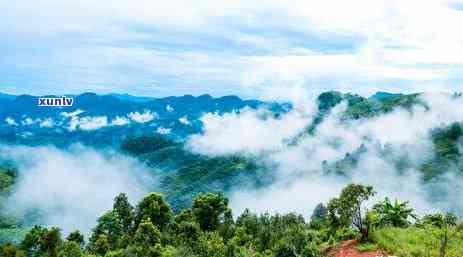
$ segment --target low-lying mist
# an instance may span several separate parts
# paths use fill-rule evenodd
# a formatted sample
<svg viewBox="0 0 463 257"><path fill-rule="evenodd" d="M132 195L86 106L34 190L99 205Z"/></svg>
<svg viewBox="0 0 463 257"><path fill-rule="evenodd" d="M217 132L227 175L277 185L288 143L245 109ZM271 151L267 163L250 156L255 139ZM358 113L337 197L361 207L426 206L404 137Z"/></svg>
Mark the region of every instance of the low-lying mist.
<svg viewBox="0 0 463 257"><path fill-rule="evenodd" d="M18 165L19 174L11 195L4 206L7 212L17 217L24 217L34 211L39 214L37 223L48 226L58 226L66 233L78 229L87 234L96 223L97 218L112 207L114 197L121 192L126 193L133 204L144 196L154 186L156 182L144 165L136 160L111 151L100 151L80 145L73 145L68 149L64 150L53 147L0 146L0 155L12 160Z"/></svg>
<svg viewBox="0 0 463 257"><path fill-rule="evenodd" d="M312 135L304 131L311 123L316 112L316 104L305 104L303 108L296 108L283 116L259 119L259 111L250 110L232 115L210 115L203 119L205 131L201 134L190 137L188 144L194 152L213 156L232 154L241 154L258 159L269 167L274 167L275 183L262 188L250 189L237 188L229 193L231 205L237 215L247 208L259 212L281 213L293 211L308 217L316 205L338 195L342 188L349 183L354 182L372 185L378 193L373 201L381 200L386 196L404 201L409 201L418 214L440 211L451 211L463 216L463 202L461 198L463 191L463 178L455 172L443 170L439 177L427 183L423 181L420 166L434 155L431 133L432 129L463 121L463 98L444 94L426 94L419 98L425 104L415 105L410 109L398 108L390 112L368 118L354 119L346 119L344 114L348 107L346 102L342 102L333 108L317 127ZM326 172L331 168L340 166L341 172ZM343 169L342 164L349 165L351 159L355 159L355 164ZM315 109L306 109L310 106Z"/></svg>

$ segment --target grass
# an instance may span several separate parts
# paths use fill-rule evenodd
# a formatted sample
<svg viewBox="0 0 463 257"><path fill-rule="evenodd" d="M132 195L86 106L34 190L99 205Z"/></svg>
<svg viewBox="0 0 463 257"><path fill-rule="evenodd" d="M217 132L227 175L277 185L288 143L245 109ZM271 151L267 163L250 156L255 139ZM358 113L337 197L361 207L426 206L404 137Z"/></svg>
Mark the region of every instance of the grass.
<svg viewBox="0 0 463 257"><path fill-rule="evenodd" d="M438 228L429 226L424 228L413 227L405 228L395 228L391 227L379 229L373 232L373 242L381 249L383 249L390 254L400 257L439 257L440 240L443 231ZM458 231L455 227L449 230L449 239L445 257L463 257L463 231Z"/></svg>
<svg viewBox="0 0 463 257"><path fill-rule="evenodd" d="M369 252L373 251L378 250L378 245L374 243L363 243L356 246L356 249L361 252Z"/></svg>

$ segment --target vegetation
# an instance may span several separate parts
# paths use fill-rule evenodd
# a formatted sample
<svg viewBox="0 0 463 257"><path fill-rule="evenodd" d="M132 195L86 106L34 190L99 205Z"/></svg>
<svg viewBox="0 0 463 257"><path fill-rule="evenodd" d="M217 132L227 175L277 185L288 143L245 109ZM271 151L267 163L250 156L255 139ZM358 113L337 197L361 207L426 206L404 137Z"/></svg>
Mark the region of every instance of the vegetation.
<svg viewBox="0 0 463 257"><path fill-rule="evenodd" d="M378 225L383 226L406 227L411 224L410 218L417 220L417 216L413 213L413 209L408 207L408 202L400 202L396 199L393 203L386 197L384 201L377 204L373 207L373 212L369 215L376 216L376 221Z"/></svg>
<svg viewBox="0 0 463 257"><path fill-rule="evenodd" d="M319 104L319 111L324 114L331 110L335 106L343 101L347 102L347 108L344 114L346 119L355 119L366 118L390 112L398 108L409 110L414 106L420 105L421 106L426 107L425 103L419 99L420 94L411 94L407 95L397 94L377 94L369 98L365 98L358 95L348 93L344 94L336 91L329 91L319 95L317 99Z"/></svg>
<svg viewBox="0 0 463 257"><path fill-rule="evenodd" d="M210 157L191 153L185 149L185 145L160 136L143 136L141 137L129 137L122 143L121 148L123 152L128 153L138 158L143 161L154 170L160 171L161 189L170 203L174 211L179 211L184 208L186 208L192 203L194 196L201 192L211 191L218 192L227 192L234 185L238 185L243 186L247 184L254 187L259 187L265 182L269 182L272 178L268 175L263 176L259 172L259 167L251 160L245 157L237 156Z"/></svg>
<svg viewBox="0 0 463 257"><path fill-rule="evenodd" d="M0 194L4 194L9 192L17 176L17 170L11 167L1 167L0 165Z"/></svg>
<svg viewBox="0 0 463 257"><path fill-rule="evenodd" d="M412 226L407 228L389 227L381 228L373 232L372 239L376 244L376 248L380 248L385 250L389 253L398 256L413 256L420 257L441 256L441 239L443 232L439 227L429 226L421 227ZM449 231L452 235L446 247L445 256L453 257L462 256L463 254L463 231L454 226Z"/></svg>
<svg viewBox="0 0 463 257"><path fill-rule="evenodd" d="M330 222L334 228L345 227L343 228L353 227L359 231L361 235L361 240L367 240L369 235L370 225L362 213L362 203L367 200L375 194L372 187L354 184L351 184L342 190L341 195L337 198L332 199L328 204L328 217Z"/></svg>
<svg viewBox="0 0 463 257"><path fill-rule="evenodd" d="M362 239L364 243L357 248L366 251L380 248L401 257L416 256L426 256L455 257L463 255L463 231L455 216L434 214L426 216L414 223L408 222L409 217L414 216L407 204L396 201L392 204L388 198L376 204L372 210L362 209L362 203L375 193L372 187L355 184L349 184L341 193L339 197L331 199L326 206L319 203L308 222L301 216L293 213L283 215L255 214L246 210L234 220L227 198L218 193L201 193L196 196L191 206L175 214L163 196L158 193L150 193L135 206L131 206L125 194L120 194L114 198L113 208L100 217L86 244L81 233L74 231L64 239L59 228L35 226L27 232L21 242L3 242L0 248L0 256L11 257L25 256L30 257L48 256L53 257L98 257L152 256L167 257L181 256L188 257L231 257L235 256L274 257L301 257L324 256L329 248L347 239ZM374 213L376 219L370 218Z"/></svg>
<svg viewBox="0 0 463 257"><path fill-rule="evenodd" d="M431 132L433 145L435 156L427 162L422 165L421 170L424 175L424 180L428 181L441 175L444 171L455 170L461 172L463 171L463 160L461 157L461 141L463 134L463 127L461 123L454 123L448 126L436 129Z"/></svg>

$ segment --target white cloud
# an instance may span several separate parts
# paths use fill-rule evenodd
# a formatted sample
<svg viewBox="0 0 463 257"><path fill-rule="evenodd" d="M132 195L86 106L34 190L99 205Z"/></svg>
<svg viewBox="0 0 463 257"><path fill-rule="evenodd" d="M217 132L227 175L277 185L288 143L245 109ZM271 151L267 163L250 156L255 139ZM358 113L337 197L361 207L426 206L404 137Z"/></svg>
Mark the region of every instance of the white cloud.
<svg viewBox="0 0 463 257"><path fill-rule="evenodd" d="M39 35L48 40L54 40L52 36L72 32L82 36L86 45L72 45L72 51L46 42L52 49L46 62L59 71L71 60L79 67L89 67L98 79L86 75L78 84L69 69L52 78L65 81L70 89L90 88L89 81L94 84L114 84L117 89L135 90L139 92L188 93L193 89L197 91L212 91L221 94L226 90L241 94L251 94L255 96L274 87L291 87L296 84L312 89L320 90L329 88L360 91L385 90L428 91L437 89L454 90L461 88L463 61L463 36L454 25L463 23L463 12L450 8L448 0L440 0L399 2L384 0L360 0L345 2L334 1L296 0L290 3L278 0L250 1L206 1L199 5L184 0L162 1L143 1L135 6L129 1L100 1L96 4L90 0L61 2L54 0L41 1L38 12L27 7L27 1L19 0L14 3L0 4L8 22L0 25L0 32L33 38ZM117 81L113 67L121 65L131 70L130 76L117 73ZM123 87L135 78L142 82L136 87ZM31 63L43 63L42 59L34 59L25 53L26 59ZM117 47L105 45L104 42L118 42ZM45 22L41 19L43 15L49 19ZM159 36L153 38L152 30ZM116 24L130 24L130 26L120 26ZM227 89L215 85L227 85ZM92 41L85 40L90 37L96 39ZM77 86L81 82L88 85Z"/></svg>
<svg viewBox="0 0 463 257"><path fill-rule="evenodd" d="M171 133L171 129L169 128L158 127L156 131L158 132L156 133L162 134L164 135L169 134Z"/></svg>
<svg viewBox="0 0 463 257"><path fill-rule="evenodd" d="M5 120L6 123L11 126L16 126L18 125L14 119L10 117L7 117Z"/></svg>
<svg viewBox="0 0 463 257"><path fill-rule="evenodd" d="M75 116L70 119L68 130L73 131L77 129L84 130L94 130L102 128L108 126L108 120L106 116L98 116L92 117L88 116L82 117L75 117Z"/></svg>
<svg viewBox="0 0 463 257"><path fill-rule="evenodd" d="M304 129L311 117L298 111L294 111L280 118L275 118L264 110L254 110L246 108L239 112L225 113L222 115L215 113L207 113L200 119L204 125L203 134L191 136L188 141L188 146L194 151L212 155L231 154L244 152L245 153L256 154L262 151L271 151L278 150L284 147L288 140L294 137Z"/></svg>
<svg viewBox="0 0 463 257"><path fill-rule="evenodd" d="M32 119L31 117L25 117L21 122L22 125L24 126L28 126L37 125L42 128L50 128L54 126L54 122L52 118L48 117L48 118L41 119L41 118Z"/></svg>
<svg viewBox="0 0 463 257"><path fill-rule="evenodd" d="M433 157L433 145L430 135L432 129L463 121L463 97L453 98L446 94L426 94L421 97L428 108L417 106L409 110L399 108L389 113L368 119L350 120L343 119L343 114L347 107L346 103L339 104L332 111L317 127L313 135L304 134L296 139L295 135L310 124L313 114L308 117L300 112L305 109L294 110L277 119L260 119L258 112L250 111L220 115L216 114L208 114L203 117L204 129L203 133L191 137L188 142L191 150L212 156L242 153L251 153L270 168L269 175L275 177L275 182L262 188L254 189L238 188L230 194L230 205L239 212L248 207L257 211L284 212L293 211L309 215L317 204L337 195L346 183L354 182L373 185L378 193L375 201L387 196L410 202L419 214L432 211L453 209L463 214L463 205L454 199L456 195L462 192L460 187L450 186L449 179L441 178L439 183L423 184L420 168L423 163ZM323 173L325 161L329 166L345 158L347 154L354 155L363 146L365 151L358 156L357 165L345 176ZM438 200L432 199L428 191L436 189L440 190L444 188L447 193L440 195ZM394 164L407 159L409 166L407 170L399 170ZM456 184L463 183L460 178Z"/></svg>
<svg viewBox="0 0 463 257"><path fill-rule="evenodd" d="M74 145L65 151L50 147L0 146L0 153L16 161L19 166L19 174L15 189L4 203L3 209L17 215L23 215L33 210L37 210L43 215L40 219L39 223L49 226L58 226L63 229L65 233L78 229L88 235L96 224L97 218L112 207L113 200L116 195L125 192L133 204L149 192L149 188L155 186L155 181L145 166L134 159L111 152L103 152L78 145Z"/></svg>
<svg viewBox="0 0 463 257"><path fill-rule="evenodd" d="M22 125L26 125L26 126L35 124L37 121L34 121L32 118L28 117L24 119L21 123Z"/></svg>
<svg viewBox="0 0 463 257"><path fill-rule="evenodd" d="M111 121L111 125L118 126L123 126L129 124L130 122L127 118L118 116L116 117Z"/></svg>
<svg viewBox="0 0 463 257"><path fill-rule="evenodd" d="M54 126L54 122L52 118L47 118L45 119L44 119L39 122L39 126L42 128L50 128Z"/></svg>
<svg viewBox="0 0 463 257"><path fill-rule="evenodd" d="M79 109L77 110L76 110L72 112L61 112L60 114L65 117L67 118L71 118L77 116L85 111Z"/></svg>
<svg viewBox="0 0 463 257"><path fill-rule="evenodd" d="M27 131L22 133L21 132L20 136L25 139L32 137L34 134L31 132Z"/></svg>
<svg viewBox="0 0 463 257"><path fill-rule="evenodd" d="M172 112L176 110L170 105L168 105L167 104L166 109L168 112Z"/></svg>
<svg viewBox="0 0 463 257"><path fill-rule="evenodd" d="M190 123L190 122L187 117L188 116L184 116L180 118L179 117L179 122L185 125L189 125Z"/></svg>
<svg viewBox="0 0 463 257"><path fill-rule="evenodd" d="M157 114L148 110L146 110L142 113L136 112L132 112L128 114L128 117L133 121L140 123L145 123L157 118L158 117Z"/></svg>

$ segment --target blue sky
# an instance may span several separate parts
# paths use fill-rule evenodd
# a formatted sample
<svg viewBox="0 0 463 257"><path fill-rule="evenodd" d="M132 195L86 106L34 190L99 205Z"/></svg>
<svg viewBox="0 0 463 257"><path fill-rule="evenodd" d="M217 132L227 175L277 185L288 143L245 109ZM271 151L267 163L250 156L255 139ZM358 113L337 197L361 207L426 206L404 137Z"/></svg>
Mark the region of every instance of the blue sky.
<svg viewBox="0 0 463 257"><path fill-rule="evenodd" d="M252 1L217 1L99 0L42 0L38 1L16 0L12 1L0 1L3 19L0 25L0 92L39 94L58 94L91 91L102 93L114 92L156 96L208 93L214 95L236 94L246 97L271 98L289 98L327 90L339 90L367 94L380 90L397 92L436 91L454 91L463 89L463 37L460 24L463 24L463 1L396 1L392 0L346 1L276 1L272 0Z"/></svg>

